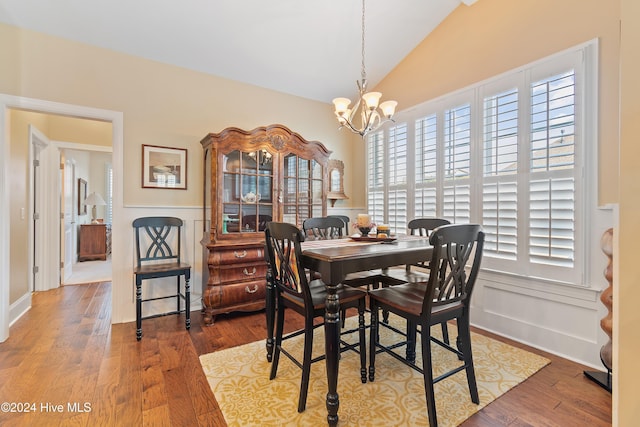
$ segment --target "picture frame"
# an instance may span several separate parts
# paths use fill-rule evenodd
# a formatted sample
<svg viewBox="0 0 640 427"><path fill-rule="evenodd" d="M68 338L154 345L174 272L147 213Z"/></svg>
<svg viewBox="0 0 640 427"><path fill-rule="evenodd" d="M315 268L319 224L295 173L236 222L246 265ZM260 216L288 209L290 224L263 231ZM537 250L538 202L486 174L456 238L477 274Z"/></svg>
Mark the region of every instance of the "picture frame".
<svg viewBox="0 0 640 427"><path fill-rule="evenodd" d="M78 198L77 203L78 215L87 215L87 207L85 203L85 199L87 198L87 181L81 178L78 178L78 192L77 190Z"/></svg>
<svg viewBox="0 0 640 427"><path fill-rule="evenodd" d="M187 189L187 150L185 149L142 144L142 188Z"/></svg>

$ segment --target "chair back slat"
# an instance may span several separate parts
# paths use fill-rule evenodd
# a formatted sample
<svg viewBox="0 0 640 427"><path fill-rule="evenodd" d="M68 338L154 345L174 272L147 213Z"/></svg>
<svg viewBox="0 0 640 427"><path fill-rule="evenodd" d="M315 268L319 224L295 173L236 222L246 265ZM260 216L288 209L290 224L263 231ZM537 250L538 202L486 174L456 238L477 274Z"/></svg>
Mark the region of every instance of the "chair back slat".
<svg viewBox="0 0 640 427"><path fill-rule="evenodd" d="M433 254L430 263L430 275L423 306L423 313L430 313L432 307L461 301L468 306L481 262L484 239L484 235L479 224L454 224L437 227L430 236L430 242L433 246Z"/></svg>
<svg viewBox="0 0 640 427"><path fill-rule="evenodd" d="M303 232L292 224L275 222L267 223L265 231L267 259L270 264L272 278L274 283L280 290L305 299L311 301L311 296L305 271L300 262L301 256L301 242L305 240Z"/></svg>
<svg viewBox="0 0 640 427"><path fill-rule="evenodd" d="M309 218L303 221L303 228L305 235L312 237L317 240L323 240L336 238L340 238L343 236L343 232L345 225L343 220L334 216L327 217L317 217Z"/></svg>
<svg viewBox="0 0 640 427"><path fill-rule="evenodd" d="M140 268L143 262L160 261L170 261L181 262L181 229L183 222L180 218L170 217L142 217L133 221L133 225L135 232L136 253L137 265Z"/></svg>

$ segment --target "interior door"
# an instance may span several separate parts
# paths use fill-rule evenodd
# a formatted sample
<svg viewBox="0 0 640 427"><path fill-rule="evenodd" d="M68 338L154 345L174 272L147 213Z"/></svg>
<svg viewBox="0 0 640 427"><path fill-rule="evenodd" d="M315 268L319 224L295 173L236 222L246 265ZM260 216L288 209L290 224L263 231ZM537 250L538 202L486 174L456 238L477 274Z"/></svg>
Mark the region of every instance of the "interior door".
<svg viewBox="0 0 640 427"><path fill-rule="evenodd" d="M62 182L62 222L63 234L64 238L62 239L63 245L60 252L64 253L63 284L72 276L75 250L75 224L74 199L75 165L71 160L65 159Z"/></svg>

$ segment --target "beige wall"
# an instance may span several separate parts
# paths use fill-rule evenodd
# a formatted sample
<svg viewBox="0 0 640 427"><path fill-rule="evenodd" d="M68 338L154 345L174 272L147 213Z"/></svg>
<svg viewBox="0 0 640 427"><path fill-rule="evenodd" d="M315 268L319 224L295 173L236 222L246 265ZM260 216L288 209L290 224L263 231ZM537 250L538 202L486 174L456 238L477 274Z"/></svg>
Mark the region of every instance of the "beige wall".
<svg viewBox="0 0 640 427"><path fill-rule="evenodd" d="M617 0L481 0L469 7L461 5L427 38L398 65L376 89L382 92L386 98L397 99L402 110L502 73L595 38L600 39L599 146L599 204L617 202L618 175L610 172L618 170L618 71L620 7Z"/></svg>
<svg viewBox="0 0 640 427"><path fill-rule="evenodd" d="M640 400L637 390L640 368L637 357L640 352L640 335L638 326L640 322L640 311L637 306L640 299L640 280L637 266L638 260L638 243L640 239L640 142L640 61L639 49L640 33L640 3L636 0L622 0L621 19L621 80L620 154L619 229L615 236L619 241L614 253L618 260L618 264L614 270L614 332L613 340L614 348L614 370L617 366L614 378L614 425L625 426L636 426L640 417Z"/></svg>
<svg viewBox="0 0 640 427"><path fill-rule="evenodd" d="M188 70L52 37L0 24L0 92L9 94L124 112L124 164L125 176L124 205L159 205L190 206L201 205L202 183L201 147L199 142L208 132L218 132L230 125L248 129L279 122L308 139L321 141L333 152L335 158L348 160L351 155L350 133L338 131L331 107L327 104L308 100ZM141 144L186 148L188 152L187 191L150 189L141 189ZM347 186L352 184L347 174Z"/></svg>

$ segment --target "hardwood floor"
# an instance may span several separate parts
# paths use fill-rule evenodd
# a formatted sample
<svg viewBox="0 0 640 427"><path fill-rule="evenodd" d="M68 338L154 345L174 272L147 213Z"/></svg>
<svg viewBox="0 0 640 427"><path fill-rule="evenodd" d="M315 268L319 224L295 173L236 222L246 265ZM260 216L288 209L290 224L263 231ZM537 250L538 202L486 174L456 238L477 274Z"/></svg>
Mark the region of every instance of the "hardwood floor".
<svg viewBox="0 0 640 427"><path fill-rule="evenodd" d="M226 425L199 363L199 355L265 338L264 312L218 316L215 325L202 328L200 312L192 311L192 329L184 330L184 316L169 316L143 321L144 336L141 342L135 341L135 323L110 325L111 284L107 282L61 288L33 295L33 308L12 326L10 339L0 344L0 402L13 402L13 412L0 411L0 426L222 426ZM468 419L462 426L611 426L611 395L583 376L583 366L487 333L492 337L550 358L552 363ZM287 324L287 330L302 327L302 323L296 320Z"/></svg>

